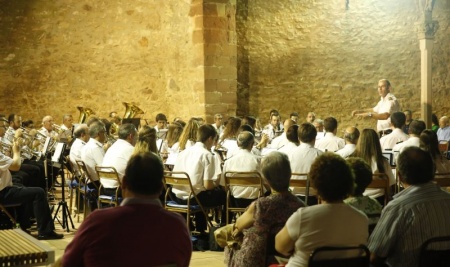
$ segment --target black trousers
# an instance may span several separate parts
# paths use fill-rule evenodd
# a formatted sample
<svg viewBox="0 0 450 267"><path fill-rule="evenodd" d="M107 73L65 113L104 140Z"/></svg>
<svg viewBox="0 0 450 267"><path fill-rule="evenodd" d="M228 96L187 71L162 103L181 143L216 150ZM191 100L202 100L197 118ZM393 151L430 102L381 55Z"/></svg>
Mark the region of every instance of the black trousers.
<svg viewBox="0 0 450 267"><path fill-rule="evenodd" d="M52 219L50 210L45 193L43 189L38 187L27 187L9 186L0 191L0 202L3 204L22 204L18 211L18 220L22 228L26 228L29 227L29 221L30 215L27 211L29 206L32 206L32 209L36 218L38 230L39 234L46 234L54 230L54 223Z"/></svg>
<svg viewBox="0 0 450 267"><path fill-rule="evenodd" d="M204 207L214 207L221 206L225 205L226 197L226 192L221 187L217 187L216 189L203 191L197 194L197 197L203 206ZM198 212L195 216L196 230L200 232L204 232L207 228L207 224L205 216ZM187 200L182 199L178 198L172 193L172 199L179 204L187 205ZM195 199L191 199L191 204L197 204ZM225 213L222 209L222 216L225 216Z"/></svg>

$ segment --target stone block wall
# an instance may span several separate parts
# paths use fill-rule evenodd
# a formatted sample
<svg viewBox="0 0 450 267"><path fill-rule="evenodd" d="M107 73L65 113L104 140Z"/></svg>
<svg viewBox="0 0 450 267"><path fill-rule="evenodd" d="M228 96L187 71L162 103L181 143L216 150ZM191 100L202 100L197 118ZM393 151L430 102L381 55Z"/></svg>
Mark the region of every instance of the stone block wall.
<svg viewBox="0 0 450 267"><path fill-rule="evenodd" d="M386 1L347 1L328 0L289 1L291 0L263 1L237 0L238 67L238 113L258 115L267 123L269 111L274 108L279 110L285 119L293 111L300 112L300 117L305 118L308 111L315 111L319 119L332 115L338 119L344 129L346 125L358 125L362 128L367 127L375 127L376 123L372 120L356 120L350 117L351 111L358 108L375 106L379 99L376 88L378 79L386 78L391 81L394 93L400 101L403 108L412 110L415 118L420 118L420 50L415 25L421 15L420 10L415 1L406 0ZM450 102L450 26L450 1L436 1L433 18L439 21L440 27L436 35L433 53L433 111L439 116L449 114Z"/></svg>

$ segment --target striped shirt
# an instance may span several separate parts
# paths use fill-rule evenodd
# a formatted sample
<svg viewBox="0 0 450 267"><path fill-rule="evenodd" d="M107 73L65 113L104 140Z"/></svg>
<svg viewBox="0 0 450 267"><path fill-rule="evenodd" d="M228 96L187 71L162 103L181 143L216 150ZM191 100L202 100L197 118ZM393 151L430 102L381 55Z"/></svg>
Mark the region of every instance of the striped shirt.
<svg viewBox="0 0 450 267"><path fill-rule="evenodd" d="M388 204L382 212L381 217L377 225L369 239L369 246L370 251L379 257L387 257L386 261L389 266L402 267L400 266L411 267L418 266L420 250L420 246L427 240L433 237L450 235L450 194L444 191L436 184L429 182L429 183L410 186L396 195L392 201Z"/></svg>

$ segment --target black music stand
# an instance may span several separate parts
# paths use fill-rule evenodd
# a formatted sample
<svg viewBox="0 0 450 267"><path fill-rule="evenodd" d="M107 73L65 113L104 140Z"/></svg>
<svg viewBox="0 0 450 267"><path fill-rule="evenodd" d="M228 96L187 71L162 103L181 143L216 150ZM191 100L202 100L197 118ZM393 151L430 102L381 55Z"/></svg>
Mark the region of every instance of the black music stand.
<svg viewBox="0 0 450 267"><path fill-rule="evenodd" d="M55 151L51 159L53 163L56 163L61 165L60 172L61 178L62 198L57 207L53 220L57 219L59 223L60 223L63 229L67 227L67 232L69 232L69 226L68 219L69 219L72 225L72 229L75 229L75 227L70 214L69 209L65 200L65 186L64 167L63 169L64 163L63 159L64 157L63 152L65 148L66 144L64 143L58 142L55 147ZM57 218L58 212L61 207L62 209L62 221L61 221Z"/></svg>

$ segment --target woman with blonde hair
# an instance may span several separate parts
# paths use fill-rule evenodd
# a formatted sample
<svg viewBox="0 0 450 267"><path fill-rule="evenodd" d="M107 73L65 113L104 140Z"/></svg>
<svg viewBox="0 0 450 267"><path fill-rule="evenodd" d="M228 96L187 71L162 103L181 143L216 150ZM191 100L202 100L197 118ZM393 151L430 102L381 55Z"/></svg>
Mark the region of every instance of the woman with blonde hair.
<svg viewBox="0 0 450 267"><path fill-rule="evenodd" d="M172 150L175 151L182 151L191 146L195 144L197 137L197 133L199 126L198 120L195 118L191 118L188 122L186 126L183 130L179 139L178 144L176 143L172 146Z"/></svg>
<svg viewBox="0 0 450 267"><path fill-rule="evenodd" d="M355 151L352 156L361 158L367 162L371 167L373 173L385 173L389 179L389 183L391 186L395 184L395 178L393 174L392 169L387 159L383 157L382 152L381 146L378 134L372 129L364 129L361 133L357 143ZM380 201L380 197L384 196L384 189L367 189L363 194L375 198Z"/></svg>
<svg viewBox="0 0 450 267"><path fill-rule="evenodd" d="M134 150L134 154L136 154L142 152L147 152L149 151L158 154L158 151L156 143L156 129L150 126L146 125L145 125L143 126L142 126L138 133L138 139L135 146Z"/></svg>

